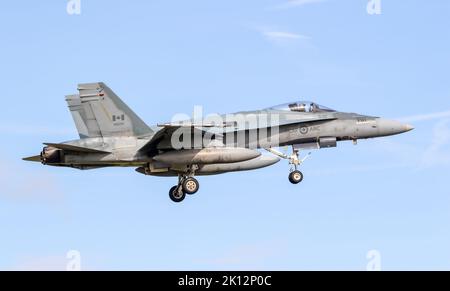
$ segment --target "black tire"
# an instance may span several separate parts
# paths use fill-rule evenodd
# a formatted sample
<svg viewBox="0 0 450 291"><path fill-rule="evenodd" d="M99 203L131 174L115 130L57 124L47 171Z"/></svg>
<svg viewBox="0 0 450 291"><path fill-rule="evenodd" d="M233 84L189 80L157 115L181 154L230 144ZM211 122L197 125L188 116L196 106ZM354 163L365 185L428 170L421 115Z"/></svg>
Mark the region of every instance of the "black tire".
<svg viewBox="0 0 450 291"><path fill-rule="evenodd" d="M185 179L182 184L183 191L187 194L190 195L192 195L198 192L200 186L198 181L194 178L190 177L190 178Z"/></svg>
<svg viewBox="0 0 450 291"><path fill-rule="evenodd" d="M172 201L178 203L182 202L186 197L186 193L183 191L181 195L181 197L179 193L177 193L178 186L175 186L171 188L169 192L169 196Z"/></svg>
<svg viewBox="0 0 450 291"><path fill-rule="evenodd" d="M296 170L296 171L291 172L289 175L289 181L293 184L298 184L302 182L304 177L302 172Z"/></svg>

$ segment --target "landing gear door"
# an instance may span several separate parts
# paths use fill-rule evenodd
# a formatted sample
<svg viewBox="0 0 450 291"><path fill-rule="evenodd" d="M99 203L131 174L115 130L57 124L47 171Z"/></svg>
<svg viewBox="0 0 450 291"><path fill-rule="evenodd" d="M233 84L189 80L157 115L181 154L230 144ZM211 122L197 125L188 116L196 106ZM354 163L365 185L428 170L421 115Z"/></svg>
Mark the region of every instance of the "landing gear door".
<svg viewBox="0 0 450 291"><path fill-rule="evenodd" d="M303 150L313 150L318 149L320 148L318 142L309 142L311 143L307 143L297 144L293 145L294 150L298 150L296 151Z"/></svg>

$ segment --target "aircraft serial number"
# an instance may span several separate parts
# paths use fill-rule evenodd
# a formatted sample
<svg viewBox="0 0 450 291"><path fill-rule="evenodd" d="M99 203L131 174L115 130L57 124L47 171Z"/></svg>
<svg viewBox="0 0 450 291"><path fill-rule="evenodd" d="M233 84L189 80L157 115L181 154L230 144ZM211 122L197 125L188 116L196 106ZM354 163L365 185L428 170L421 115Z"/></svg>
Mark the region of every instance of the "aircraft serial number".
<svg viewBox="0 0 450 291"><path fill-rule="evenodd" d="M356 123L359 124L369 124L374 122L374 120L368 119L357 119Z"/></svg>

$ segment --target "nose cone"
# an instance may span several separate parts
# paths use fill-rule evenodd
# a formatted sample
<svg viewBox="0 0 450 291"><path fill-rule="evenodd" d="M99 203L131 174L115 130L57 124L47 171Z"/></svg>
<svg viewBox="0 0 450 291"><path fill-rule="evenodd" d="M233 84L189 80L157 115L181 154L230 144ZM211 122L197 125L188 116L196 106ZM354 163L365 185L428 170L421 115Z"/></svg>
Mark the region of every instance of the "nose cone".
<svg viewBox="0 0 450 291"><path fill-rule="evenodd" d="M400 134L403 133L408 132L414 129L415 128L411 125L402 123L397 121L384 119L378 119L377 124L378 129L380 136L384 136Z"/></svg>
<svg viewBox="0 0 450 291"><path fill-rule="evenodd" d="M415 129L414 126L413 126L409 124L405 124L404 127L405 125L405 132L411 131Z"/></svg>

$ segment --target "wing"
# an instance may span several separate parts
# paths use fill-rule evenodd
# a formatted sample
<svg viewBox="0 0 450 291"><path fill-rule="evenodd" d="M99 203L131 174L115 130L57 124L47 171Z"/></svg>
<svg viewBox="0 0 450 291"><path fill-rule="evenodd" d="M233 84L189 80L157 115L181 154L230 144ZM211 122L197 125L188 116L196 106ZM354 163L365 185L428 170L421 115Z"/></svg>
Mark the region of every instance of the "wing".
<svg viewBox="0 0 450 291"><path fill-rule="evenodd" d="M218 126L212 123L205 122L207 123L192 123L166 124L158 125L161 129L154 134L151 138L139 151L149 154L156 153L159 144L164 142L169 144L173 133L179 129L186 128L191 129L192 135L197 134L203 134L207 133L217 135L222 135L245 130L251 130L256 128L250 127L240 128L236 126L236 122L228 122ZM334 120L337 118L317 115L310 115L308 116L289 116L285 117L276 124L280 126L292 124L300 124L313 122Z"/></svg>
<svg viewBox="0 0 450 291"><path fill-rule="evenodd" d="M162 128L155 133L152 137L138 152L144 152L150 154L156 152L158 144L165 140L171 140L172 134L179 129L186 128L191 129L192 134L203 134L206 132L200 128L193 124L189 125L164 124L166 125L158 125Z"/></svg>

